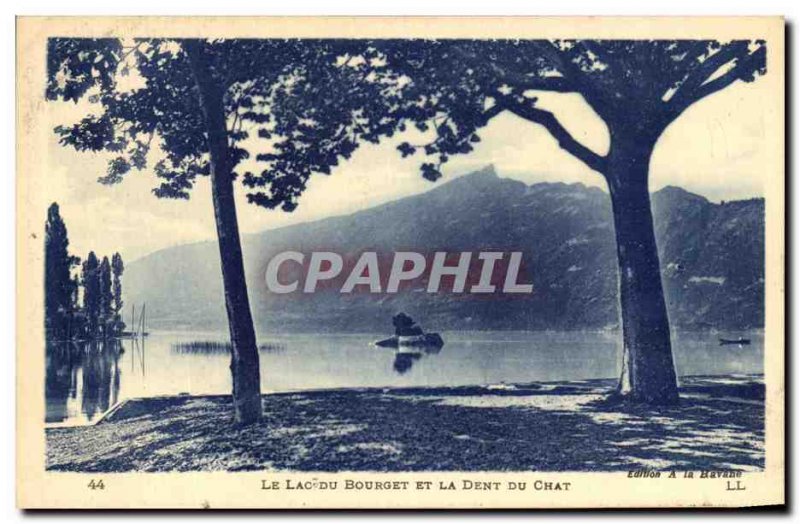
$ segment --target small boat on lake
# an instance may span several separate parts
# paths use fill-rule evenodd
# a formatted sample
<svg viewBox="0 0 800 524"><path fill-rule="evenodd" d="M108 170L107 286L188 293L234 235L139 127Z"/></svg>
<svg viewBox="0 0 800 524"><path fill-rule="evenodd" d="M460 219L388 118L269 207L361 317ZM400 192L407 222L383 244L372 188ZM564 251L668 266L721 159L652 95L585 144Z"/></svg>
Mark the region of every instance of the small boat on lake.
<svg viewBox="0 0 800 524"><path fill-rule="evenodd" d="M741 337L737 338L739 339L733 339L719 338L720 345L750 345L752 340Z"/></svg>

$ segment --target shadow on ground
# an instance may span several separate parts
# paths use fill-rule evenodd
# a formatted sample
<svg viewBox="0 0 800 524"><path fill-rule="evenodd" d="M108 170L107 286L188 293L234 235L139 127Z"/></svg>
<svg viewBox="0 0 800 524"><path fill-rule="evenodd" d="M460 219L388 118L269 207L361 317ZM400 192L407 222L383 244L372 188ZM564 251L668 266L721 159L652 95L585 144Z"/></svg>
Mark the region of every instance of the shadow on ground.
<svg viewBox="0 0 800 524"><path fill-rule="evenodd" d="M491 387L343 390L264 395L264 422L246 427L232 427L229 397L176 397L132 401L96 426L47 429L47 469L89 472L127 471L270 470L323 471L605 471L648 468L664 470L752 470L764 467L764 388L760 376L692 377L684 379L679 406L656 408L603 400L612 383L603 380Z"/></svg>

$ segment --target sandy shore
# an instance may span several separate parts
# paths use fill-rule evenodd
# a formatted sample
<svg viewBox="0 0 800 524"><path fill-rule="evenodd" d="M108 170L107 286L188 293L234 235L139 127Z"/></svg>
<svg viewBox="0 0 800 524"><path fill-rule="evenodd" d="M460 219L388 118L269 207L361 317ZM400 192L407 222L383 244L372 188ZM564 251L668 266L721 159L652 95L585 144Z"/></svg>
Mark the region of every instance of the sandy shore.
<svg viewBox="0 0 800 524"><path fill-rule="evenodd" d="M46 429L48 470L93 472L128 471L296 470L301 471L566 471L604 471L649 468L666 470L761 469L764 464L764 390L761 376L689 377L682 380L682 400L679 406L656 408L604 400L613 382L602 380L500 386L394 389L333 390L263 395L264 422L246 427L233 427L229 396L177 397L132 400L94 426Z"/></svg>

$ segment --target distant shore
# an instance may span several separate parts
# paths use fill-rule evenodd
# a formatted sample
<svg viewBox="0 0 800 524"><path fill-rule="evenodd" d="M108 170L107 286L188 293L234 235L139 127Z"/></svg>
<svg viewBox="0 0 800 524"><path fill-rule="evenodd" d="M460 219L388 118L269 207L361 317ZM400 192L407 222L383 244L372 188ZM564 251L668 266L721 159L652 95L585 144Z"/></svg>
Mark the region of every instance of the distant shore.
<svg viewBox="0 0 800 524"><path fill-rule="evenodd" d="M614 384L607 379L507 385L458 387L339 389L263 395L264 421L258 424L239 428L232 424L230 396L179 396L129 400L96 425L47 429L47 470L80 472L260 470L307 471L623 471L647 469L666 470L756 470L764 467L764 387L761 375L684 377L679 406L660 408L606 401L605 396Z"/></svg>

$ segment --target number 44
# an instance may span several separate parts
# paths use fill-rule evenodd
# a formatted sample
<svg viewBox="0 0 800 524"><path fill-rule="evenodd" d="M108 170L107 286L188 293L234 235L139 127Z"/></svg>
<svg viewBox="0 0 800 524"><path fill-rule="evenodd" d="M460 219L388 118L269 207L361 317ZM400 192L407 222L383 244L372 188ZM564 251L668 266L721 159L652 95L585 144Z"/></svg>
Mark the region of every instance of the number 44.
<svg viewBox="0 0 800 524"><path fill-rule="evenodd" d="M103 480L101 479L97 480L93 479L88 483L88 488L92 490L98 490L96 489L104 490L105 488Z"/></svg>

